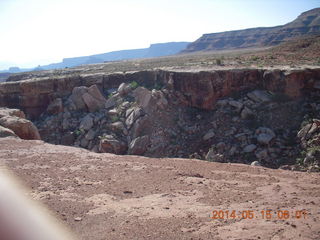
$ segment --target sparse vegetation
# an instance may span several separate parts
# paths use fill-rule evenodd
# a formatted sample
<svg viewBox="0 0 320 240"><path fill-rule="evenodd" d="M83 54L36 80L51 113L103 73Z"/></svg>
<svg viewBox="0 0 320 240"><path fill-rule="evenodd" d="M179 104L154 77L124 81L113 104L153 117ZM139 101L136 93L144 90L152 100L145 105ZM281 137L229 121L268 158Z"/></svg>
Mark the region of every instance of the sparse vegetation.
<svg viewBox="0 0 320 240"><path fill-rule="evenodd" d="M73 132L77 137L85 133L85 130L81 128L78 129Z"/></svg>
<svg viewBox="0 0 320 240"><path fill-rule="evenodd" d="M130 84L130 85L132 89L136 89L139 85L136 81L132 81Z"/></svg>
<svg viewBox="0 0 320 240"><path fill-rule="evenodd" d="M110 93L108 96L108 98L109 98L113 97L114 93Z"/></svg>
<svg viewBox="0 0 320 240"><path fill-rule="evenodd" d="M113 123L119 121L119 116L112 116L111 119L112 124Z"/></svg>
<svg viewBox="0 0 320 240"><path fill-rule="evenodd" d="M256 61L260 60L260 57L258 56L252 55L254 56L251 56L250 60L252 61Z"/></svg>
<svg viewBox="0 0 320 240"><path fill-rule="evenodd" d="M216 60L216 64L219 66L223 65L223 60L221 58L217 58Z"/></svg>

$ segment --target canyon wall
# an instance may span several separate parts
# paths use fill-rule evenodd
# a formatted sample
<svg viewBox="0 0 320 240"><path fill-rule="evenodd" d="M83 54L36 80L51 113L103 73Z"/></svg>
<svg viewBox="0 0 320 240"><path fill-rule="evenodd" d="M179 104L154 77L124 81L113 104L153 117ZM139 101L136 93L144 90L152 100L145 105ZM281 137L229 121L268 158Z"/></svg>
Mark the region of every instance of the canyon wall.
<svg viewBox="0 0 320 240"><path fill-rule="evenodd" d="M29 118L36 118L46 109L50 102L59 97L65 97L71 94L74 87L79 86L90 86L95 84L104 92L111 88L117 88L122 82L129 83L134 81L146 87L159 86L165 86L183 94L186 100L186 104L190 106L209 110L214 108L215 103L218 99L243 90L247 90L259 88L286 94L290 97L298 97L303 95L305 91L315 88L320 88L320 68L315 69L287 70L237 69L196 72L179 72L156 70L158 71L145 71L122 74L109 74L105 73L89 74L81 74L69 76L48 77L40 78L33 78L26 80L11 82L0 83L0 107L18 108L24 111Z"/></svg>

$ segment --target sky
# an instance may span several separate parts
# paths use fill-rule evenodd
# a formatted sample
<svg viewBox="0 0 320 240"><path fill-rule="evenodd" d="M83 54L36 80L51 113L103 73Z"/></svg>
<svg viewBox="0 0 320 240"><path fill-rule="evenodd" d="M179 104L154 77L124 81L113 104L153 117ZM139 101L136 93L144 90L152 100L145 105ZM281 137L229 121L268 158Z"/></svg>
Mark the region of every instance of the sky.
<svg viewBox="0 0 320 240"><path fill-rule="evenodd" d="M11 66L26 67L33 67L61 61L66 57L84 56L118 50L141 48L145 48L154 43L186 41L192 42L199 38L201 34L257 27L264 27L280 25L293 21L297 16L303 12L320 6L320 0L11 0L10 0L0 0L0 70Z"/></svg>

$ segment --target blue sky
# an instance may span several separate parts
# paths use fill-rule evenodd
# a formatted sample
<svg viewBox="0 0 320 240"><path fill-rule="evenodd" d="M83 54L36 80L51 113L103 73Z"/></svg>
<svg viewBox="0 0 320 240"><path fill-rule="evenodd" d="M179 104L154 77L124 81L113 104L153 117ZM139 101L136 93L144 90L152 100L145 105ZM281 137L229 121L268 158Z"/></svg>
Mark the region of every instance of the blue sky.
<svg viewBox="0 0 320 240"><path fill-rule="evenodd" d="M282 25L295 19L300 13L320 6L320 0L160 0L156 1L150 0L0 0L0 70L10 66L31 67L60 61L65 57L73 57L107 52L117 50L148 47L152 43L176 41L193 41L199 38L201 34L263 26L269 26Z"/></svg>

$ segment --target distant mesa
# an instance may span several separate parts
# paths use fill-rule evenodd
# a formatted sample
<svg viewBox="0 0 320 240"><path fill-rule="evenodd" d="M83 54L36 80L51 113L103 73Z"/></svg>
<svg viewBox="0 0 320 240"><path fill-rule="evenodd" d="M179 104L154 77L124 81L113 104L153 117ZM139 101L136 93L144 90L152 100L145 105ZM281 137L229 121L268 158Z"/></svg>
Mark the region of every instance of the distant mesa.
<svg viewBox="0 0 320 240"><path fill-rule="evenodd" d="M181 50L185 49L189 42L168 42L170 43L165 43L151 44L149 48L136 49L115 51L106 53L98 54L87 56L68 58L64 58L62 62L58 63L41 66L41 68L47 70L59 68L73 67L85 64L93 64L102 63L110 61L117 61L131 59L149 58L156 57L172 55L179 53Z"/></svg>
<svg viewBox="0 0 320 240"><path fill-rule="evenodd" d="M12 73L17 73L21 71L22 70L18 67L11 67L7 70Z"/></svg>
<svg viewBox="0 0 320 240"><path fill-rule="evenodd" d="M14 73L30 71L36 71L66 68L80 66L78 65L91 64L104 63L104 62L125 60L130 59L136 59L158 57L172 55L176 54L185 49L190 42L171 42L167 43L163 43L151 44L149 48L136 49L115 51L87 56L76 57L68 58L64 58L62 62L58 63L54 63L47 65L39 66L35 68L25 69L21 69L17 67L12 67L5 71L0 71L0 82L1 80L1 75L6 75L9 73Z"/></svg>
<svg viewBox="0 0 320 240"><path fill-rule="evenodd" d="M181 52L183 53L188 53L200 51L205 51L224 50L244 48L256 48L276 45L288 40L299 37L309 35L320 35L320 8L316 8L303 13L296 19L292 22L281 26L271 27L264 27L241 30L230 31L217 33L205 34L194 42L188 45L186 49Z"/></svg>

